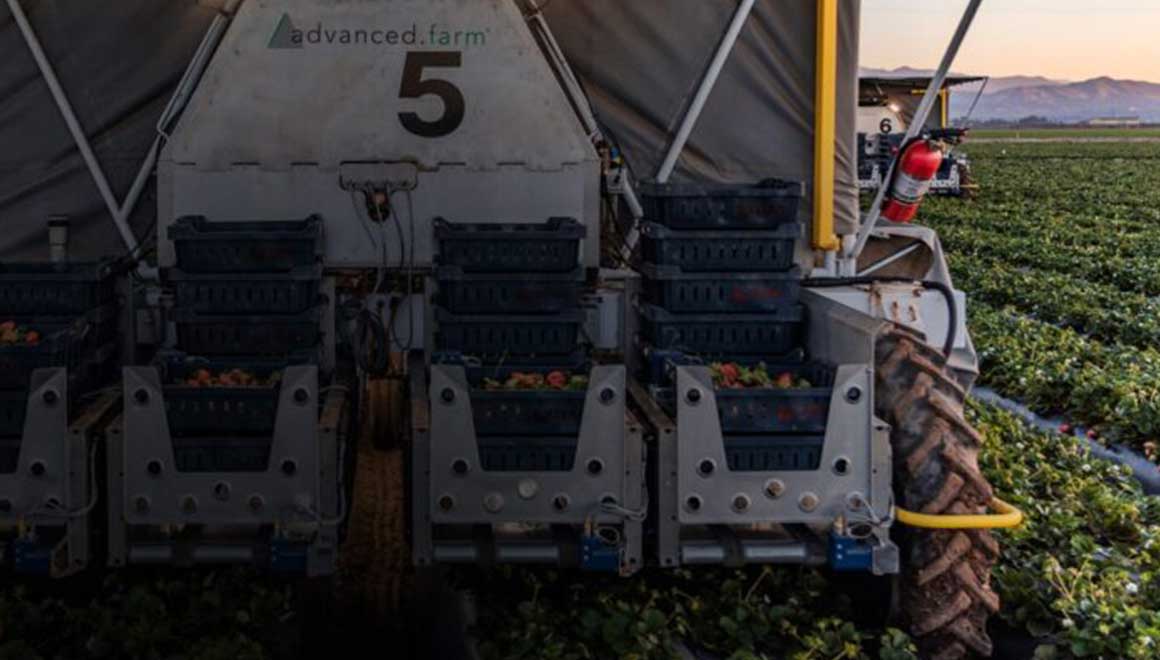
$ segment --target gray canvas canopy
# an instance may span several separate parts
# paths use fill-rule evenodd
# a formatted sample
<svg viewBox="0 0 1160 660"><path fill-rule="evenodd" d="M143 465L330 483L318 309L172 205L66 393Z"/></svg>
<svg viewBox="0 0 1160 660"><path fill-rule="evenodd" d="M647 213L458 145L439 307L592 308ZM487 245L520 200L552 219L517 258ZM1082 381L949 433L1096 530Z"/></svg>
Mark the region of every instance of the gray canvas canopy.
<svg viewBox="0 0 1160 660"><path fill-rule="evenodd" d="M117 198L123 200L155 136L157 121L216 13L215 3L195 0L120 0L116 3L40 0L23 4ZM605 133L621 147L637 178L651 180L737 5L731 0L552 0L545 9L548 22L581 80ZM758 0L684 151L674 181L749 182L776 176L810 183L813 176L816 18L813 4L793 0ZM46 220L54 214L71 217L75 255L88 257L121 255L125 250L100 195L8 8L0 3L0 159L0 259L38 259L47 255ZM841 2L839 31L836 226L839 234L852 233L858 221L855 151L859 1ZM152 183L129 220L137 235L144 238L156 223L156 203Z"/></svg>

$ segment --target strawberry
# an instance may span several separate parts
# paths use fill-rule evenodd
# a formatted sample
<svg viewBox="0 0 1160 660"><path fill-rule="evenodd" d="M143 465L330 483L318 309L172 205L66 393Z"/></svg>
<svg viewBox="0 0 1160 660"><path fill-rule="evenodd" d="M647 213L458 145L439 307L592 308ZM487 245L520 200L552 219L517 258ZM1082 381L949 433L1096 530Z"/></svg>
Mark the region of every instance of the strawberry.
<svg viewBox="0 0 1160 660"><path fill-rule="evenodd" d="M728 382L736 381L740 377L741 373L740 367L735 363L727 363L722 365L720 371L724 380Z"/></svg>
<svg viewBox="0 0 1160 660"><path fill-rule="evenodd" d="M555 389L562 389L567 385L568 381L567 377L562 371L552 371L547 375L546 380L548 386Z"/></svg>

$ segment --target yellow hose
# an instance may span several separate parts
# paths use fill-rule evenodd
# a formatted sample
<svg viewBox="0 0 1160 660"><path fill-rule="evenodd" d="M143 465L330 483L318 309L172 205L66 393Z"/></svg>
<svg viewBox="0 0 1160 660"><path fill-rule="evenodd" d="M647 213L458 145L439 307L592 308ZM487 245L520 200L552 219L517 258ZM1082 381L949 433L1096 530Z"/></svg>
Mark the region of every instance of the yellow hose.
<svg viewBox="0 0 1160 660"><path fill-rule="evenodd" d="M917 513L898 507L894 508L898 522L914 527L928 529L992 529L1017 527L1024 521L1024 514L1012 505L994 496L989 505L998 513L990 514L962 515L942 515Z"/></svg>

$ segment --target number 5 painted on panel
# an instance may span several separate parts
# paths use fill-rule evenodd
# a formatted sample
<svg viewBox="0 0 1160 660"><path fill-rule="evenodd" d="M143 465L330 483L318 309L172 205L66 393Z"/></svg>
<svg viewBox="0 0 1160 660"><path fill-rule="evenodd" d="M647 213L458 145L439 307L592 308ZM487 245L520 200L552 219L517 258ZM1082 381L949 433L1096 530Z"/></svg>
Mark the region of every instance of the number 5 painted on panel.
<svg viewBox="0 0 1160 660"><path fill-rule="evenodd" d="M415 99L430 95L438 96L443 103L444 109L443 115L438 119L433 121L422 120L416 112L400 112L398 116L404 128L415 135L430 138L444 137L456 131L462 123L465 115L465 99L460 89L450 82L442 79L423 79L424 68L459 68L462 64L462 52L442 51L440 52L411 52L407 54L400 92L400 99Z"/></svg>

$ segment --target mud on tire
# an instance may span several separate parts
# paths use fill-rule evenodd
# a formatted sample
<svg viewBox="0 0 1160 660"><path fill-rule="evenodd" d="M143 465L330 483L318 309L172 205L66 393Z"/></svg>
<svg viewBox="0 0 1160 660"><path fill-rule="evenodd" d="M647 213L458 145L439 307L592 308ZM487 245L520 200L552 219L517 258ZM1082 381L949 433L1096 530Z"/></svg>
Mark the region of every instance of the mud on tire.
<svg viewBox="0 0 1160 660"><path fill-rule="evenodd" d="M977 459L982 437L964 418L965 390L946 366L944 357L908 331L896 328L880 338L877 347L877 414L891 425L896 504L908 510L931 514L983 513L992 497L992 489L979 470ZM986 631L987 618L999 610L999 599L990 586L991 569L999 555L999 545L988 530L923 530L897 526L904 570L900 584L900 612L918 645L922 657L946 660L992 655L992 643Z"/></svg>

